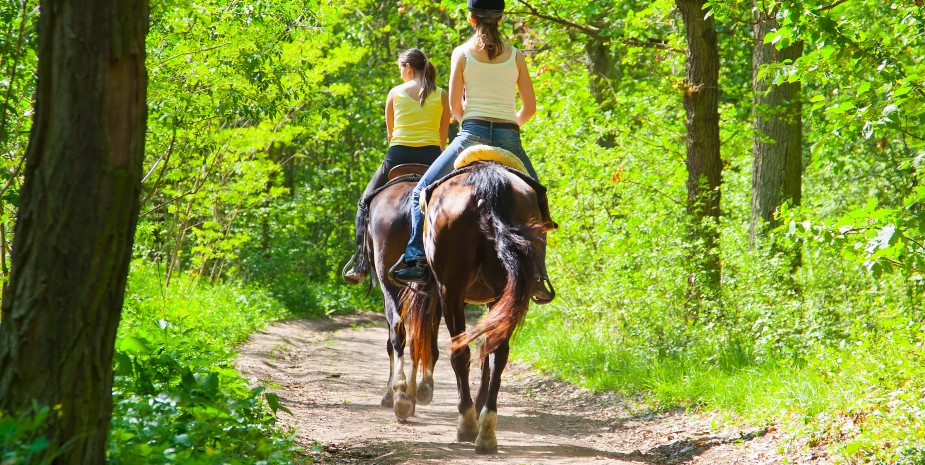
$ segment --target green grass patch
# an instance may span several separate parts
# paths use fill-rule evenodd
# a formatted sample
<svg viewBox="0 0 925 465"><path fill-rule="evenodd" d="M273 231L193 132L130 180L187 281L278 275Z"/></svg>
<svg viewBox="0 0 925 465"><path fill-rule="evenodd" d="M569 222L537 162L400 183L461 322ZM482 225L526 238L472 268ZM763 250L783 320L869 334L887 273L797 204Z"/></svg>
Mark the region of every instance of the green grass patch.
<svg viewBox="0 0 925 465"><path fill-rule="evenodd" d="M531 313L528 324L518 333L514 354L540 368L593 391L611 391L636 396L652 409L684 407L718 409L750 422L761 423L779 423L788 430L791 437L804 443L827 443L832 454L851 462L925 464L925 348L913 325L909 331L898 331L837 347L821 348L800 361L784 358L761 360L732 345L714 346L694 342L684 351L660 351L649 341L633 340L599 322L583 322L571 319L555 310Z"/></svg>

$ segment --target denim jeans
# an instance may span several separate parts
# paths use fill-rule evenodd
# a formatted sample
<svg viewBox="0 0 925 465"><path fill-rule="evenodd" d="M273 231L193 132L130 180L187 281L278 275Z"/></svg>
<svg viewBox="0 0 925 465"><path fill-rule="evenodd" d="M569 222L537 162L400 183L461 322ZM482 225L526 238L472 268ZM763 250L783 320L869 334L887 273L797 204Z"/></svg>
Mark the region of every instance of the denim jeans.
<svg viewBox="0 0 925 465"><path fill-rule="evenodd" d="M369 182L358 202L358 209L355 222L355 238L358 256L366 238L366 234L368 215L363 212L366 207L364 201L367 196L387 183L389 171L400 164L415 163L429 165L440 155L440 148L436 145L417 147L398 145L391 145L388 150L384 160Z"/></svg>
<svg viewBox="0 0 925 465"><path fill-rule="evenodd" d="M423 229L424 215L420 209L420 195L427 186L440 179L453 170L453 165L457 157L464 149L481 144L503 148L513 153L523 162L530 176L534 179L538 179L536 173L521 144L520 133L519 129L494 127L492 122L467 120L462 123L459 133L430 167L413 190L411 205L411 236L405 252L405 262L424 259L425 255L423 240Z"/></svg>

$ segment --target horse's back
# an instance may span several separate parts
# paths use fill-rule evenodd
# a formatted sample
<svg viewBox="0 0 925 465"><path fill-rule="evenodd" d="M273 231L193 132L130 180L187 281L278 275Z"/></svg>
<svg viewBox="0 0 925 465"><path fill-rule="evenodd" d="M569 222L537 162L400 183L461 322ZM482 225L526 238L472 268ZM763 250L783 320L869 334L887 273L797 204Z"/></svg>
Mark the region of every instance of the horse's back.
<svg viewBox="0 0 925 465"><path fill-rule="evenodd" d="M369 208L369 232L370 248L372 252L372 263L381 283L390 285L389 281L385 279L388 268L393 263L397 262L404 250L410 235L410 222L409 213L411 193L417 182L409 181L392 184L381 191L371 200Z"/></svg>
<svg viewBox="0 0 925 465"><path fill-rule="evenodd" d="M485 235L486 212L498 206L488 206L484 202L497 202L501 199L509 199L510 220L520 224L536 224L542 220L536 193L530 185L514 173L494 164L483 164L448 179L434 189L428 204L428 225L424 243L437 273L444 279L468 282L467 300L473 302L491 301L499 295L503 286L504 271L494 251L493 238Z"/></svg>

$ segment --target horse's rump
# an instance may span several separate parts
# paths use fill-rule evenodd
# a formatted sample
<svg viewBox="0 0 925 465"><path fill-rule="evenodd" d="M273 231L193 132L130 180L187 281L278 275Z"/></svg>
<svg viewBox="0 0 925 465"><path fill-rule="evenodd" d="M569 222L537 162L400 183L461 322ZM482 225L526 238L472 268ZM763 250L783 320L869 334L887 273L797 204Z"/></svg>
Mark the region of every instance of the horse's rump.
<svg viewBox="0 0 925 465"><path fill-rule="evenodd" d="M445 286L464 285L465 299L494 302L488 315L467 333L454 342L454 346L464 345L484 335L483 354L487 354L510 336L525 316L533 288L533 279L543 232L547 229L537 190L519 174L496 163L477 163L444 178L442 183L428 189L431 195L425 241L435 278Z"/></svg>

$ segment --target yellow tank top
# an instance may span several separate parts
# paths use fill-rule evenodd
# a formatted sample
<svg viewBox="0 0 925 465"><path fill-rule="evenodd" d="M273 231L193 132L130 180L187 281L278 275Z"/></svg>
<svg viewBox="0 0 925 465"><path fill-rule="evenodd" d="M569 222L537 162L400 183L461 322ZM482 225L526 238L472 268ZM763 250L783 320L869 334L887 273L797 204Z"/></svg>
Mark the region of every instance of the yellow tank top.
<svg viewBox="0 0 925 465"><path fill-rule="evenodd" d="M442 89L438 88L428 96L423 106L421 106L418 99L408 95L405 91L400 89L395 92L393 105L394 117L394 124L390 146L399 145L417 147L433 145L440 146L440 120L443 112L442 95Z"/></svg>

